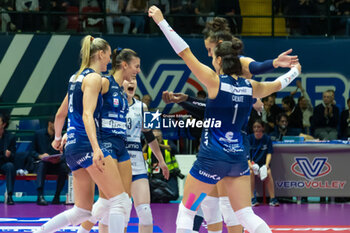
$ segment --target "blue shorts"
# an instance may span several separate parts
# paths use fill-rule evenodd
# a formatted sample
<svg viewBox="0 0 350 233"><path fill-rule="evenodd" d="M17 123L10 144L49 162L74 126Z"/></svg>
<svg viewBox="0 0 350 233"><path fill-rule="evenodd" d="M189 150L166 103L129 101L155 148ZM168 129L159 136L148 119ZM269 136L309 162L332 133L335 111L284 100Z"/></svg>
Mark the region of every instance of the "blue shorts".
<svg viewBox="0 0 350 233"><path fill-rule="evenodd" d="M93 164L93 152L80 152L80 153L73 154L75 153L66 153L66 162L71 171L73 171L77 170L81 168L87 168ZM104 152L104 157L106 157L110 154L108 154Z"/></svg>
<svg viewBox="0 0 350 233"><path fill-rule="evenodd" d="M247 161L243 160L235 163L230 163L223 161L214 160L198 156L189 173L195 178L205 183L211 184L215 184L222 179L227 176L233 177L237 177L250 174L250 170Z"/></svg>
<svg viewBox="0 0 350 233"><path fill-rule="evenodd" d="M139 174L137 175L132 175L132 182L140 179L148 179L148 175L146 174Z"/></svg>
<svg viewBox="0 0 350 233"><path fill-rule="evenodd" d="M115 137L108 137L101 140L101 146L104 153L108 152L110 156L111 155L113 159L115 159L119 162L130 160L130 156L126 148L125 142L123 139L113 136Z"/></svg>

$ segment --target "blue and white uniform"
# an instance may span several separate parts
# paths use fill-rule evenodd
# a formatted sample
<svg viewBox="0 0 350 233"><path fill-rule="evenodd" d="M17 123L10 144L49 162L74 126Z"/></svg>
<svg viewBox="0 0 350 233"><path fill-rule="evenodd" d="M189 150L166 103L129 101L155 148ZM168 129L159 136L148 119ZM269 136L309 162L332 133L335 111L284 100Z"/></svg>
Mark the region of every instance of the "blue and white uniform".
<svg viewBox="0 0 350 233"><path fill-rule="evenodd" d="M204 129L202 133L201 144L197 159L192 168L190 174L197 179L206 183L215 184L220 180L226 176L236 176L249 175L249 169L247 161L247 153L243 143L243 139L241 130L251 112L253 102L252 93L252 87L249 81L240 77L237 80L227 75L220 75L220 84L219 91L215 99L207 99L205 114L205 120L210 120L221 121L221 127L215 128L215 127Z"/></svg>
<svg viewBox="0 0 350 233"><path fill-rule="evenodd" d="M140 101L133 98L133 104L129 106L129 111L127 115L127 141L126 145L130 155L132 168L132 181L143 178L148 178L146 164L143 155L142 151L141 138L141 134L143 118L143 112L144 104Z"/></svg>
<svg viewBox="0 0 350 233"><path fill-rule="evenodd" d="M113 76L105 76L109 81L109 88L108 92L103 95L103 104L101 114L101 138L102 146L104 153L107 153L120 162L126 161L130 159L128 152L125 147L126 133L126 115L128 111L128 104L126 95L123 90L115 80Z"/></svg>
<svg viewBox="0 0 350 233"><path fill-rule="evenodd" d="M96 72L88 67L76 78L75 74L70 77L68 88L68 119L67 140L65 153L66 155L66 160L68 165L72 171L82 168L86 168L93 164L92 163L93 151L85 129L84 123L82 118L83 110L83 93L81 89L83 80L88 74ZM101 94L99 94L94 115L95 124L97 136L99 140L99 124L100 114L102 103L102 98Z"/></svg>

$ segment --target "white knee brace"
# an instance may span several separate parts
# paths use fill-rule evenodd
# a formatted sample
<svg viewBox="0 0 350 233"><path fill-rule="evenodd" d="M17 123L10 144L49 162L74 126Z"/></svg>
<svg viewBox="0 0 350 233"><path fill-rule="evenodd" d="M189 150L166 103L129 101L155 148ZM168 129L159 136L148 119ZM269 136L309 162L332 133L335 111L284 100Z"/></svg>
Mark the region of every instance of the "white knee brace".
<svg viewBox="0 0 350 233"><path fill-rule="evenodd" d="M243 227L247 229L250 233L270 233L271 231L265 222L259 217L254 213L251 207L246 207L235 212L238 220Z"/></svg>
<svg viewBox="0 0 350 233"><path fill-rule="evenodd" d="M139 224L141 225L145 225L145 226L149 225L153 225L153 221L152 214L150 206L150 204L141 204L136 207L136 211L139 219Z"/></svg>
<svg viewBox="0 0 350 233"><path fill-rule="evenodd" d="M128 195L125 192L120 194L109 199L110 203L109 219L108 223L110 230L108 231L113 232L124 232L125 225L125 221L128 209L130 205L130 200Z"/></svg>
<svg viewBox="0 0 350 233"><path fill-rule="evenodd" d="M226 196L224 197L219 197L219 201L220 207L221 212L224 219L225 224L228 226L233 226L240 225L240 224L233 210L228 197Z"/></svg>
<svg viewBox="0 0 350 233"><path fill-rule="evenodd" d="M191 211L193 210L188 209L184 206L182 202L181 202L179 206L179 208L176 221L177 229L181 229L190 230L192 231L193 226L194 218L196 214L196 211Z"/></svg>
<svg viewBox="0 0 350 233"><path fill-rule="evenodd" d="M90 222L95 224L103 218L106 213L109 213L109 204L110 204L109 200L103 198L99 198L94 204L91 212L92 216L89 220Z"/></svg>
<svg viewBox="0 0 350 233"><path fill-rule="evenodd" d="M128 204L124 207L126 208L125 223L125 227L129 226L128 225L129 219L130 221L130 216L132 208L132 203L131 198L128 198Z"/></svg>
<svg viewBox="0 0 350 233"><path fill-rule="evenodd" d="M91 212L88 210L83 209L78 207L74 205L75 206L71 209L64 212L65 216L68 220L71 226L72 225L78 225L83 222L87 220L91 217Z"/></svg>
<svg viewBox="0 0 350 233"><path fill-rule="evenodd" d="M206 221L208 225L214 224L217 223L222 222L222 217L221 213L220 208L217 208L219 204L219 198L216 197L206 196L204 200L202 201L201 206L203 212L204 218Z"/></svg>

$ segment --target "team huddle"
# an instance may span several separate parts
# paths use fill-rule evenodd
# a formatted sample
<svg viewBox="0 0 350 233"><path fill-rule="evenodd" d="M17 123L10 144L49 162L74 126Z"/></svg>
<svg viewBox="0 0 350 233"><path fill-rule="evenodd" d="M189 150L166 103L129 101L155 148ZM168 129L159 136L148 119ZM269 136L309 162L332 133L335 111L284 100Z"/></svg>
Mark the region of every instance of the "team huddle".
<svg viewBox="0 0 350 233"><path fill-rule="evenodd" d="M70 78L67 93L56 115L55 122L55 140L51 143L55 149L62 150L65 145L66 162L73 173L74 207L58 215L40 227L36 232L41 233L54 232L68 225L80 225L78 233L90 232L92 226L99 222L99 232L121 233L126 231L132 206L131 197L139 219L139 233L153 233L153 221L150 206L150 194L147 174L141 144L141 132L157 158L164 177L169 179L169 171L165 162L157 141L151 130L143 128L143 112L148 110L146 105L134 98L137 85L136 77L140 70L140 58L136 52L130 49L116 49L112 51L107 41L87 35L82 41L81 56L82 60L80 69ZM198 61L185 41L169 26L160 9L152 5L149 9L148 14L160 28L174 50L183 60L200 82L207 88L208 96L205 106L204 119L219 119L222 127L205 128L202 133L200 148L196 160L187 176L182 201L179 206L176 224L176 233L192 233L194 218L200 207L208 224L208 232L222 232L222 216L228 228L228 232L242 232L243 227L251 233L260 233L271 232L267 224L253 212L251 207L250 188L250 168L247 161L246 136L244 132L252 107L261 108L259 99L285 88L301 73L301 67L296 56L290 56L291 50L284 52L276 59L263 62L256 62L252 59L241 55L243 42L231 35L223 19L216 19L207 26L205 34L205 45L212 60L214 70ZM266 72L278 67L291 68L287 73L270 82L258 82L251 79L253 75ZM100 76L105 71L112 55L112 69L108 76ZM95 183L99 189L99 199L94 203ZM62 137L62 129L68 116L67 134ZM167 91L166 96L170 101L177 97Z"/></svg>

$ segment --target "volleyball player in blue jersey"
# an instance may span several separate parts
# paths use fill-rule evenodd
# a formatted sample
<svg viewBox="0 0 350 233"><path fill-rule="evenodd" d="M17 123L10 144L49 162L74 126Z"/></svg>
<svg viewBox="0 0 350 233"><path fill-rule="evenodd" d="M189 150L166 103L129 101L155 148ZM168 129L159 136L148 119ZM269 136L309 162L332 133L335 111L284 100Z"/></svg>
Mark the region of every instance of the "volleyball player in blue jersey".
<svg viewBox="0 0 350 233"><path fill-rule="evenodd" d="M103 39L90 36L85 36L82 42L81 55L82 62L79 71L70 78L68 89L68 93L62 103L56 115L55 124L55 140L52 144L55 149L59 149L63 124L68 112L68 122L66 152L66 161L73 174L73 186L75 203L74 207L56 216L48 222L43 225L37 232L44 233L54 232L67 225L77 225L91 217L91 211L94 199L94 187L95 182L103 192L109 201L110 208L109 212L110 218L110 232L120 233L124 232L124 226L126 207L130 201L128 196L125 192L118 168L113 161L112 157L107 153L103 153L99 145L99 125L102 102L101 90L102 86L101 72L106 71L107 65L110 61L111 50L109 44Z"/></svg>
<svg viewBox="0 0 350 233"><path fill-rule="evenodd" d="M170 27L157 7L151 6L148 13L158 25L177 54L182 58L193 73L206 87L208 91L207 107L205 113L205 119L212 119L219 120L222 124L217 128L208 128L203 131L201 144L197 159L192 168L187 178L184 191L183 199L180 205L177 220L177 233L191 232L193 225L193 218L200 203L218 181L222 179L228 191L231 206L235 210L238 221L251 233L260 233L271 232L266 223L253 212L250 201L250 194L249 169L240 131L250 113L253 101L253 97L258 98L266 96L284 88L299 75L301 67L298 63L286 74L271 82L258 82L239 77L242 73L242 68L237 53L235 41L225 41L218 44L213 53L213 65L216 72L198 61L189 48L185 41Z"/></svg>

